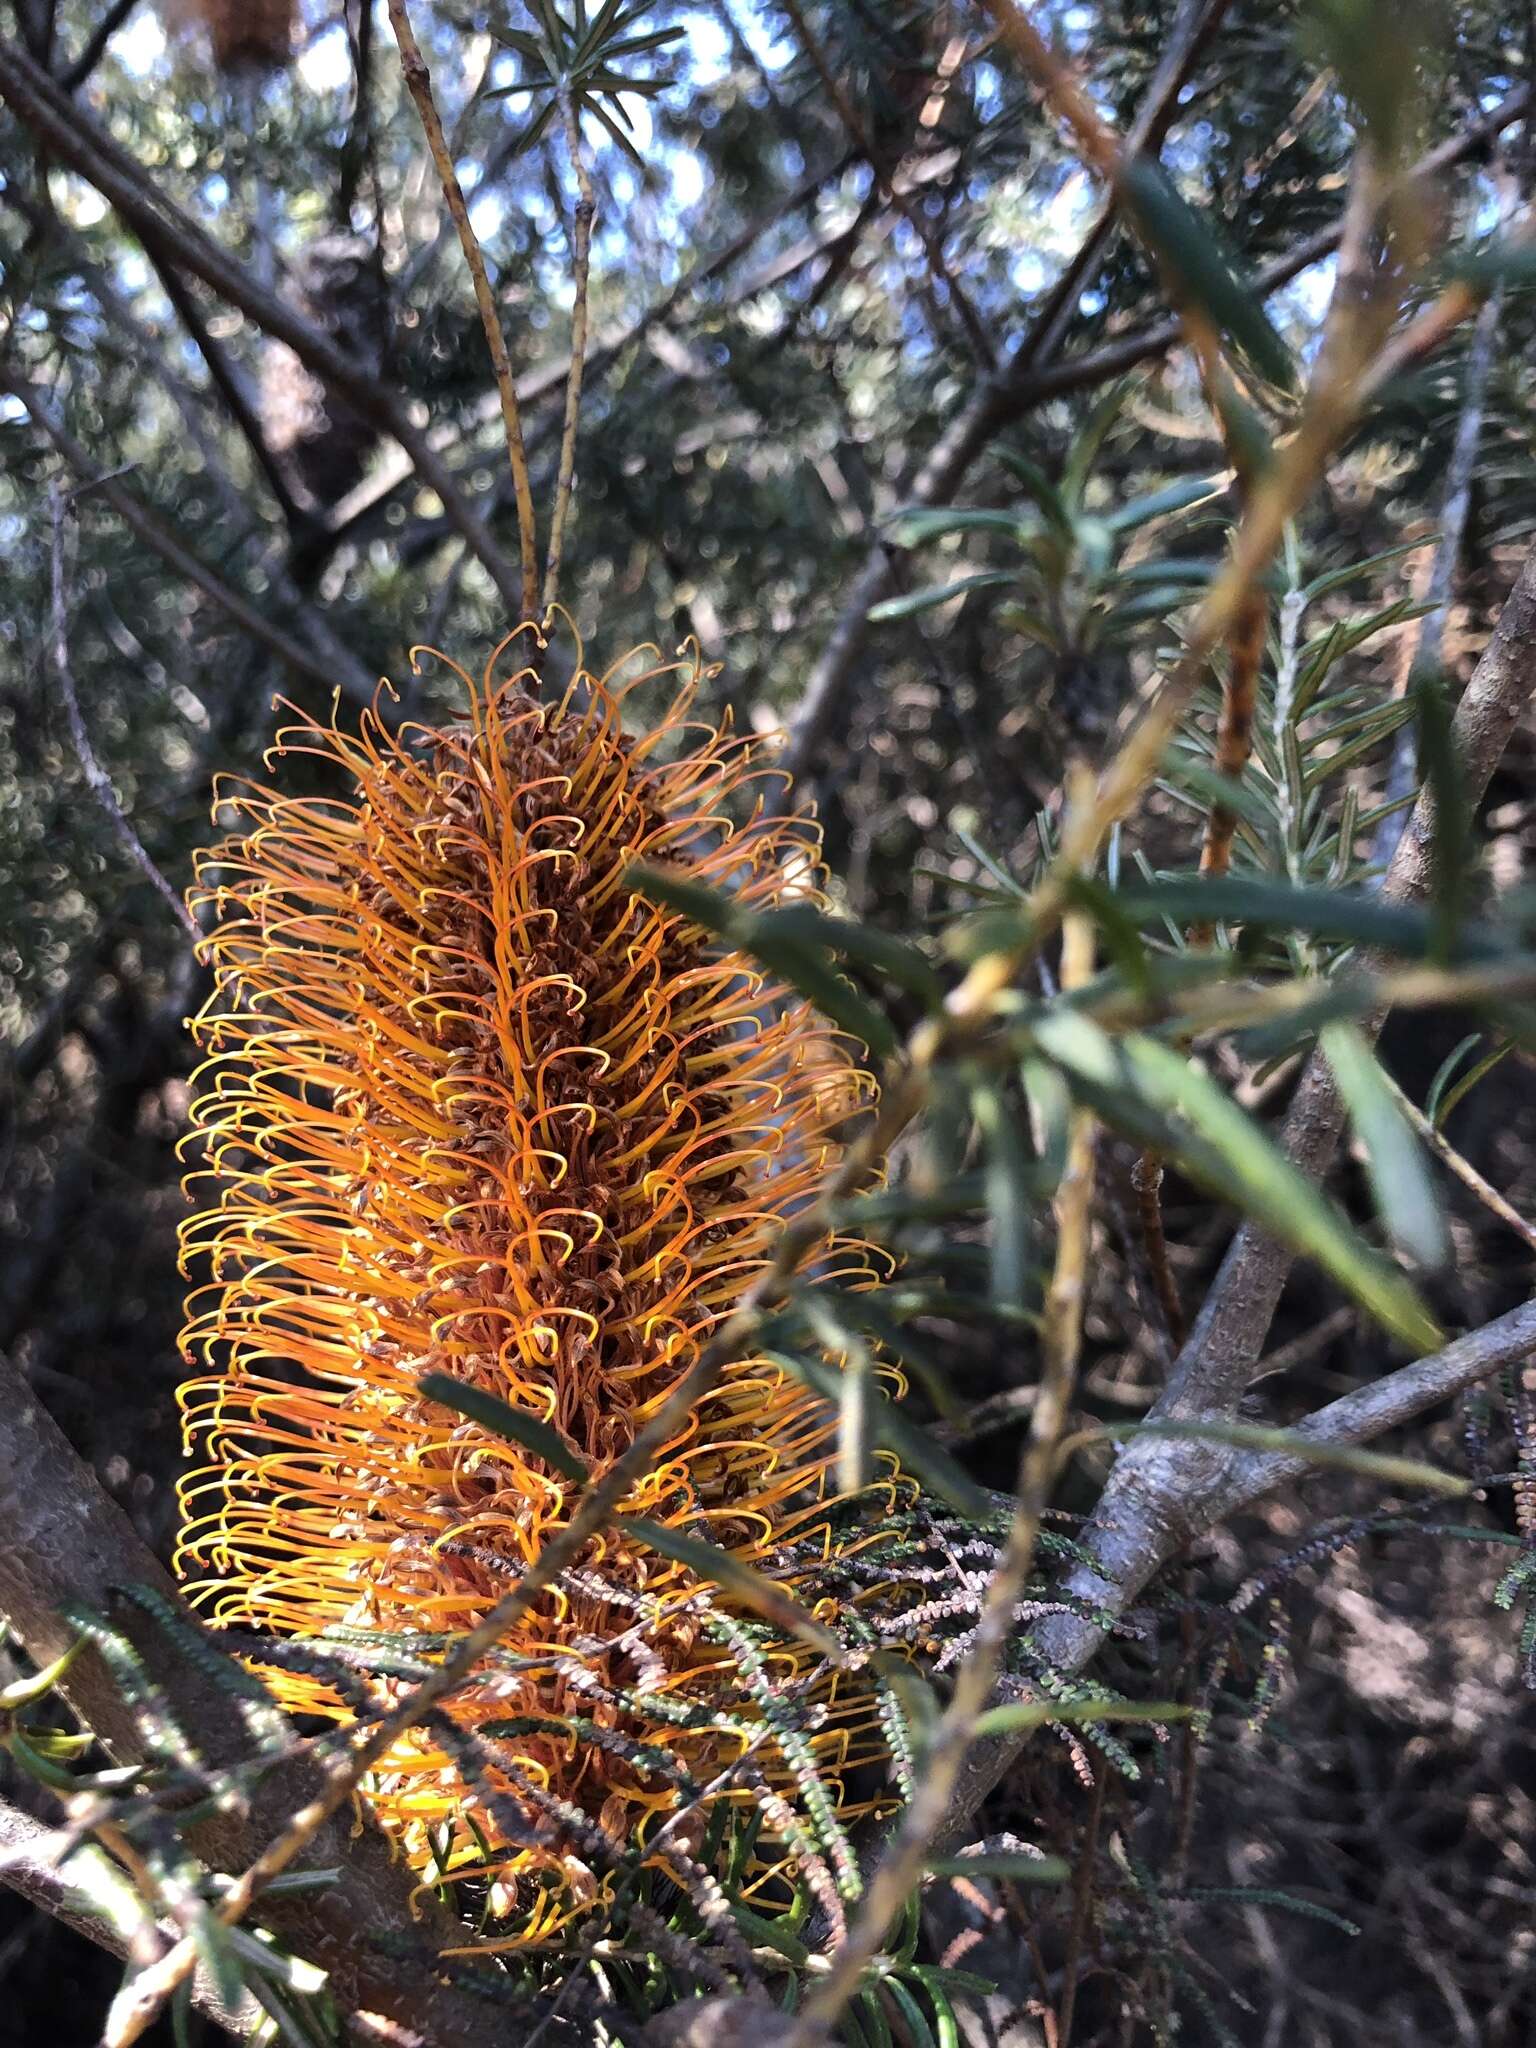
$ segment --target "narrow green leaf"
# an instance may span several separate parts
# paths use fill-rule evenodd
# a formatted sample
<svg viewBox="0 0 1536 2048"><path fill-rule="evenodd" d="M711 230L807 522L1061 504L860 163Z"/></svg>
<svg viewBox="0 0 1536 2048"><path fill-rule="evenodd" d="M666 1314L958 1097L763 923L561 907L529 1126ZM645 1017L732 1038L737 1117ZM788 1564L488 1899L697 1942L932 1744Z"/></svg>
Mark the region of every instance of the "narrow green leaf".
<svg viewBox="0 0 1536 2048"><path fill-rule="evenodd" d="M1131 532L1157 518L1193 507L1221 495L1226 489L1226 480L1220 476L1180 480L1158 491L1130 501L1119 508L1104 515L1104 524L1115 534Z"/></svg>
<svg viewBox="0 0 1536 2048"><path fill-rule="evenodd" d="M1203 761L1179 761L1169 778L1158 784L1203 811L1219 806L1229 809L1258 833L1263 841L1267 841L1276 828L1277 815L1273 804L1259 784L1249 778L1234 778L1221 774Z"/></svg>
<svg viewBox="0 0 1536 2048"><path fill-rule="evenodd" d="M1209 878L1177 876L1123 885L1114 895L1121 907L1137 918L1170 918L1179 923L1226 923L1275 928L1358 944L1406 958L1422 959L1431 954L1436 933L1432 914L1414 906L1383 901L1379 895L1360 890L1343 890L1239 877ZM1458 933L1452 956L1461 961L1497 959L1507 950L1499 938L1485 927L1464 925Z"/></svg>
<svg viewBox="0 0 1536 2048"><path fill-rule="evenodd" d="M1447 1087L1442 1098L1438 1103L1432 1119L1440 1129L1462 1099L1488 1075L1514 1048L1513 1040L1505 1039L1475 1063L1463 1077Z"/></svg>
<svg viewBox="0 0 1536 2048"><path fill-rule="evenodd" d="M1476 249L1453 258L1447 269L1451 277L1462 281L1485 293L1501 282L1521 287L1536 283L1536 248L1528 237L1500 237L1486 242Z"/></svg>
<svg viewBox="0 0 1536 2048"><path fill-rule="evenodd" d="M1322 1047L1364 1153L1376 1205L1393 1243L1426 1268L1438 1271L1449 1263L1451 1247L1447 1223L1423 1149L1363 1034L1355 1024L1342 1021L1327 1025L1321 1033Z"/></svg>
<svg viewBox="0 0 1536 2048"><path fill-rule="evenodd" d="M991 1294L995 1303L1019 1311L1026 1306L1031 1269L1032 1217L1033 1211L1028 1152L1014 1114L998 1085L984 1081L972 1093L973 1114L984 1145L986 1204L990 1228Z"/></svg>
<svg viewBox="0 0 1536 2048"><path fill-rule="evenodd" d="M938 2044L919 2003L897 1975L891 1974L882 1979L882 1988L895 2005L910 2042L910 2048L938 2048Z"/></svg>
<svg viewBox="0 0 1536 2048"><path fill-rule="evenodd" d="M1017 513L998 509L945 507L941 508L910 508L898 511L891 516L887 530L893 545L909 549L960 532L994 532L1018 542L1024 533Z"/></svg>
<svg viewBox="0 0 1536 2048"><path fill-rule="evenodd" d="M1418 539L1399 544L1359 561L1354 561L1320 575L1303 587L1299 595L1307 605L1355 580L1434 542L1438 536L1431 531Z"/></svg>
<svg viewBox="0 0 1536 2048"><path fill-rule="evenodd" d="M676 912L754 958L795 987L836 1024L881 1057L891 1057L900 1042L891 1022L836 972L824 950L804 940L790 938L772 923L772 914L756 914L729 895L676 874L636 862L626 872L629 885L653 901Z"/></svg>
<svg viewBox="0 0 1536 2048"><path fill-rule="evenodd" d="M814 1299L824 1320L821 1327L838 1331L832 1348L853 1352L867 1336L923 1386L938 1412L947 1419L956 1419L959 1411L945 1365L928 1351L903 1320L909 1294L890 1286L862 1291L822 1280L814 1289L801 1289L795 1305ZM930 1211L943 1217L955 1213L952 1204ZM940 1313L939 1307L924 1305L918 1313ZM856 1215L844 1211L847 1222L854 1223ZM979 1192L969 1206L975 1208L981 1199Z"/></svg>
<svg viewBox="0 0 1536 2048"><path fill-rule="evenodd" d="M929 1003L941 1002L945 987L929 959L915 946L879 930L802 905L794 905L761 914L758 927L771 937L781 934L796 943L816 945L867 968Z"/></svg>
<svg viewBox="0 0 1536 2048"><path fill-rule="evenodd" d="M1445 1091L1457 1069L1471 1052L1481 1043L1482 1033L1474 1031L1464 1036L1441 1063L1432 1079L1424 1104L1424 1115L1429 1123L1438 1129L1441 1123L1440 1104Z"/></svg>
<svg viewBox="0 0 1536 2048"><path fill-rule="evenodd" d="M999 448L994 451L994 456L1021 485L1052 526L1064 537L1070 537L1072 529L1071 516L1063 497L1042 470L1026 456L1014 450Z"/></svg>
<svg viewBox="0 0 1536 2048"><path fill-rule="evenodd" d="M1074 518L1081 512L1088 484L1107 440L1123 416L1133 385L1133 379L1123 378L1109 386L1094 405L1085 423L1073 438L1061 476L1060 497Z"/></svg>
<svg viewBox="0 0 1536 2048"><path fill-rule="evenodd" d="M936 608L974 590L1014 586L1018 579L1014 573L1003 571L985 571L963 575L947 583L932 585L874 605L866 615L872 623L888 622L911 617Z"/></svg>
<svg viewBox="0 0 1536 2048"><path fill-rule="evenodd" d="M615 1516L615 1525L671 1561L685 1566L698 1577L727 1591L777 1626L807 1642L823 1656L841 1663L845 1652L835 1636L812 1617L783 1587L714 1542L641 1517Z"/></svg>
<svg viewBox="0 0 1536 2048"><path fill-rule="evenodd" d="M1298 1456L1315 1465L1348 1470L1395 1487L1422 1487L1446 1495L1464 1495L1475 1491L1475 1482L1423 1462L1377 1452L1359 1446L1317 1440L1300 1431L1232 1422L1190 1422L1110 1424L1085 1433L1076 1441L1105 1440L1119 1441L1141 1436L1208 1441L1285 1456Z"/></svg>
<svg viewBox="0 0 1536 2048"><path fill-rule="evenodd" d="M797 1969L802 1969L810 1961L810 1951L784 1925L782 1919L769 1919L732 1900L730 1906L732 1918L754 1947L769 1949L782 1956Z"/></svg>
<svg viewBox="0 0 1536 2048"><path fill-rule="evenodd" d="M1471 817L1444 679L1439 670L1419 665L1410 676L1409 691L1417 713L1421 772L1434 798L1432 856L1432 957L1443 964L1454 956L1472 872Z"/></svg>
<svg viewBox="0 0 1536 2048"><path fill-rule="evenodd" d="M516 1408L487 1391L433 1371L422 1376L417 1384L423 1395L461 1413L495 1435L514 1442L575 1482L582 1482L588 1477L586 1467L551 1425Z"/></svg>
<svg viewBox="0 0 1536 2048"><path fill-rule="evenodd" d="M1120 172L1120 187L1143 234L1176 277L1177 291L1208 317L1220 332L1238 345L1271 382L1288 391L1295 387L1295 370L1290 353L1274 329L1253 286L1236 275L1213 232L1177 190L1159 163L1140 155Z"/></svg>
<svg viewBox="0 0 1536 2048"><path fill-rule="evenodd" d="M1060 1066L1075 1094L1112 1127L1158 1147L1188 1175L1225 1198L1296 1251L1309 1255L1387 1329L1420 1352L1437 1348L1443 1338L1407 1277L1366 1244L1345 1218L1276 1146L1270 1136L1195 1063L1157 1040L1134 1032L1113 1040L1087 1017L1060 1009L1032 1026L1035 1047Z"/></svg>
<svg viewBox="0 0 1536 2048"><path fill-rule="evenodd" d="M1082 1725L1108 1721L1122 1723L1167 1724L1190 1720L1194 1711L1189 1705L1166 1702L1144 1702L1089 1699L1074 1701L1046 1699L1011 1702L987 1710L978 1717L974 1731L979 1738L1024 1733L1047 1724Z"/></svg>

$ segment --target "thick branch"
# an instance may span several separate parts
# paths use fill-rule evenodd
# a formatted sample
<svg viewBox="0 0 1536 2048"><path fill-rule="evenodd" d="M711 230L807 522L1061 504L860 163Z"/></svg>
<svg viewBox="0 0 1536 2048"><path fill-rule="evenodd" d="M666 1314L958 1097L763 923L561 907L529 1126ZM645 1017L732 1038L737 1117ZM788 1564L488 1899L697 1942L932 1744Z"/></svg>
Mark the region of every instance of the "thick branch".
<svg viewBox="0 0 1536 2048"><path fill-rule="evenodd" d="M121 1959L128 1957L129 1941L107 1916L93 1910L88 1897L60 1865L77 1845L70 1829L53 1830L0 1798L0 1883L64 1926ZM198 1971L192 1994L194 2006L237 2040L245 2040L263 2015L254 1999L244 1999L236 2010L225 2005L205 1971Z"/></svg>
<svg viewBox="0 0 1536 2048"><path fill-rule="evenodd" d="M137 1582L175 1601L173 1581L44 1410L15 1366L0 1356L0 1563L0 1611L38 1664L56 1660L75 1638L59 1609L70 1601L106 1613L116 1587ZM408 1907L408 1882L381 1836L346 1817L323 1828L308 1858L314 1867L340 1866L338 1883L299 1900L269 1899L262 1910L270 1925L328 1974L343 2007L384 2012L436 2048L489 2048L504 2037L504 2021L480 2002L435 1983L419 1961L385 1955L373 1936L395 1937L409 1949L429 1952L463 1941L462 1930L447 1912L421 1895ZM118 1618L206 1763L217 1768L249 1757L250 1741L231 1695L171 1646L164 1633L134 1610ZM254 1793L249 1815L220 1814L188 1831L194 1847L214 1868L240 1871L292 1813L313 1798L322 1780L314 1766L300 1762L275 1769ZM146 1755L140 1729L98 1655L87 1649L72 1665L59 1686L75 1712L120 1763L139 1762Z"/></svg>

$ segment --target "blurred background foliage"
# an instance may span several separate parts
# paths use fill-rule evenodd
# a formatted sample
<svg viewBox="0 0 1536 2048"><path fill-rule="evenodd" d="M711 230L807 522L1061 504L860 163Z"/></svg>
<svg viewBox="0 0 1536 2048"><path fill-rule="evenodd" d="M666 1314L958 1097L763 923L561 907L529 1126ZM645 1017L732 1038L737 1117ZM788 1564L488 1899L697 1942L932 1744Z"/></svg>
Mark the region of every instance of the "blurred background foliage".
<svg viewBox="0 0 1536 2048"><path fill-rule="evenodd" d="M1071 757L1097 757L1168 651L1226 542L1233 480L1187 357L1155 344L1166 308L1136 244L1116 230L1082 293L1056 289L1099 209L1097 192L971 7L936 0L710 0L636 10L630 80L585 126L597 196L589 367L565 592L598 668L639 640L696 638L721 669L701 710L765 732L823 706L801 761L823 817L837 909L911 937L1035 873ZM107 479L74 501L69 655L90 740L153 861L179 886L204 835L213 772L259 773L278 695L321 715L391 677L404 716L451 708L454 678L406 650L421 641L475 668L507 624L491 578L385 433L131 228L18 121L0 121L0 1157L0 1340L156 1545L166 1544L175 1461L177 1160L190 1062L180 1022L199 994L180 931L89 794L45 652L49 482ZM1301 1692L1277 1723L1290 1749L1220 1753L1243 1823L1198 1822L1195 1863L1320 1887L1366 1930L1340 1992L1335 1928L1232 1912L1224 1975L1263 2015L1212 2020L1205 1995L1175 2001L1189 2038L1364 2043L1527 2040L1535 2022L1525 1727L1471 1558L1433 1584L1393 1532L1374 1575L1350 1567L1300 1625L1342 1684ZM474 306L379 6L13 0L5 26L170 202L408 403L503 549L516 553L499 418ZM1481 365L1471 328L1396 384L1336 462L1273 579L1277 613L1238 828L1235 873L1368 882L1376 829L1399 800L1404 696L1458 429L1476 408L1476 456L1441 652L1453 680L1469 673L1536 523L1530 294L1512 287ZM544 122L517 6L422 5L417 23L492 273L526 407L537 498L550 499L569 326L573 181L558 122ZM1311 12L1283 0L1219 8L1170 119L1162 161L1250 274L1288 261L1338 220L1355 124ZM1417 154L1447 145L1433 234L1446 254L1486 239L1529 183L1519 123L1463 140L1530 72L1532 19L1514 0L1450 0L1432 13ZM945 1312L945 1288L985 1295L985 1229L900 1228L909 1272L888 1306L943 1363L941 1428L986 1483L1008 1484L1030 1361L996 1317ZM1166 1354L1110 1174L1090 1304L1084 1402L1104 1419L1145 1408ZM1191 9L1168 0L1080 0L1035 10L1127 126ZM1275 1328L1276 1367L1319 1396L1364 1374L1383 1343L1303 1273ZM1208 803L1213 693L1116 860L1154 874L1193 865ZM1456 1108L1455 1141L1519 1209L1536 1199L1536 1118L1514 1061ZM1528 1286L1530 1249L1455 1196L1445 1308L1463 1320L1495 1315ZM1527 726L1497 771L1481 815L1483 901L1522 887L1536 836L1536 763ZM1167 1228L1190 1303L1230 1231L1230 1213L1173 1179ZM1324 252L1267 302L1284 342L1307 360L1333 277ZM1464 1027L1419 1019L1388 1034L1389 1062L1417 1102ZM1081 1805L1062 1771L1011 1796L1069 1850ZM0 1973L41 2001L50 1943L0 1945ZM987 424L940 493L924 464L979 407ZM1127 1955L1165 1921L1128 1880ZM1282 1555L1301 1525L1279 1507L1254 1536ZM231 617L220 590L245 598L287 652ZM966 1943L1032 1940L1027 1913ZM1277 1099L1264 1073L1235 1077L1261 1112ZM123 493L158 522L159 547L123 515ZM1397 1627L1423 1650L1389 1681ZM1106 1934L1106 1977L1131 1968Z"/></svg>

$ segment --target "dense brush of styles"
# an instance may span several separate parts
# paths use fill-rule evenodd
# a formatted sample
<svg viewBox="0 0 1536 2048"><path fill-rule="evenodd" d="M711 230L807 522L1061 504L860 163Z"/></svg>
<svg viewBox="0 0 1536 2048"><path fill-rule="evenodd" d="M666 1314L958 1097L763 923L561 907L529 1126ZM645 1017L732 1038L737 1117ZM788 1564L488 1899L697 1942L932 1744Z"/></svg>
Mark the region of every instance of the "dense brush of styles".
<svg viewBox="0 0 1536 2048"><path fill-rule="evenodd" d="M569 1518L578 1486L547 1462L421 1394L423 1372L449 1373L551 1426L592 1475L612 1466L764 1264L779 1225L824 1180L871 1085L805 1004L637 893L627 871L636 858L671 863L758 906L814 897L820 875L812 827L764 815L752 743L687 722L700 666L640 656L546 696L512 642L471 680L463 723L390 735L370 716L355 737L307 722L282 734L275 755L318 754L339 770L350 795L292 797L254 786L220 792L239 829L203 858L194 904L208 921L217 988L194 1028L208 1054L193 1108L202 1210L184 1236L195 1287L184 1345L203 1368L182 1394L198 1470L186 1483L181 1569L204 1612L220 1626L357 1646L469 1630ZM646 1744L662 1735L696 1781L732 1763L751 1734L709 1710L713 1679L739 1674L740 1648L689 1571L613 1530L512 1630L487 1675L454 1700L451 1724L403 1740L371 1787L373 1805L419 1867L477 1880L530 1932L589 1892L593 1825L618 1849L680 1797ZM836 1413L769 1358L732 1364L626 1505L759 1563L787 1550L810 1561L867 1539L834 1533ZM884 1743L865 1679L847 1670L811 1673L810 1754L836 1800ZM290 1706L347 1716L358 1699L300 1655L269 1676ZM463 1734L529 1820L520 1840L502 1801L465 1784ZM815 1261L856 1286L871 1277L866 1248L829 1234ZM768 1679L806 1692L811 1652L780 1644L764 1650ZM676 692L642 739L624 731L625 698ZM880 1484L891 1503L911 1495L887 1461Z"/></svg>

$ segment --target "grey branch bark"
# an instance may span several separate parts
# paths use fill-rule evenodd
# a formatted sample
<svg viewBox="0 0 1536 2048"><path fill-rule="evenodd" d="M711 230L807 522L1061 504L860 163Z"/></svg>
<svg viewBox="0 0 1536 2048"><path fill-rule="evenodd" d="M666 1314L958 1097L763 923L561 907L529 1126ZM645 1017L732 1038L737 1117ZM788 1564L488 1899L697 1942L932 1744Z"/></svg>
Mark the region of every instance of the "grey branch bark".
<svg viewBox="0 0 1536 2048"><path fill-rule="evenodd" d="M1419 620L1410 674L1440 670L1444 635L1463 546L1477 456L1481 441L1486 398L1503 304L1503 285L1497 283L1478 314L1466 362L1463 400L1447 468L1438 533L1425 598L1431 608ZM1415 735L1412 726L1405 726L1396 737L1385 793L1388 799L1404 798L1414 785ZM1404 828L1404 813L1396 812L1381 821L1372 855L1384 867L1392 859Z"/></svg>
<svg viewBox="0 0 1536 2048"><path fill-rule="evenodd" d="M0 1882L53 1919L121 1959L128 1957L128 1941L110 1919L92 1908L88 1897L63 1866L70 1853L79 1847L70 1829L52 1829L0 1798ZM237 2040L245 2040L262 2015L262 2008L249 1997L236 2008L226 2006L204 1970L199 1969L193 1987L194 2006Z"/></svg>
<svg viewBox="0 0 1536 2048"><path fill-rule="evenodd" d="M328 1975L342 2008L385 2013L411 2040L437 2048L495 2048L506 2039L505 2018L495 2008L435 1980L429 1959L441 1948L462 1943L463 1929L429 1894L410 1898L410 1880L381 1835L344 1814L326 1825L305 1860L307 1867L341 1869L337 1884L293 1900L268 1895L257 1915ZM116 1587L135 1582L177 1600L170 1577L39 1404L21 1373L0 1356L0 1611L37 1664L52 1662L73 1643L75 1632L59 1611L69 1601L108 1613ZM231 1695L173 1647L164 1633L134 1609L117 1617L204 1760L215 1768L249 1757L249 1738ZM248 1814L219 1813L188 1831L193 1847L212 1867L233 1874L244 1870L266 1842L319 1789L320 1773L312 1763L302 1760L275 1768L254 1792ZM142 1731L98 1655L89 1649L77 1658L59 1687L73 1710L121 1764L145 1759ZM404 1957L384 1953L377 1937L394 1937L407 1949Z"/></svg>

